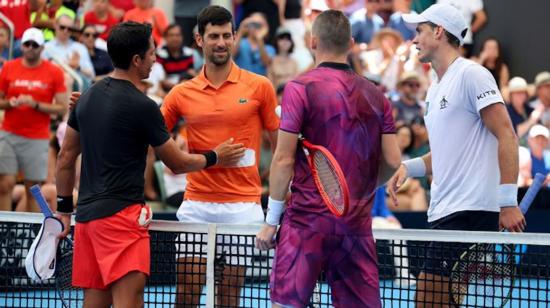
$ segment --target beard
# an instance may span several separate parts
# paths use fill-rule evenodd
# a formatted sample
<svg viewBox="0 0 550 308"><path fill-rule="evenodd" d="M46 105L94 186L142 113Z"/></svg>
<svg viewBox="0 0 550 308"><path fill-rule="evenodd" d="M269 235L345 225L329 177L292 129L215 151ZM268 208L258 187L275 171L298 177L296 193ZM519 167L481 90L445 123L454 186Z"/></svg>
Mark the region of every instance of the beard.
<svg viewBox="0 0 550 308"><path fill-rule="evenodd" d="M227 52L227 54L226 55L222 57L216 56L215 52L217 51L215 50L209 56L209 58L210 62L218 66L220 66L224 65L229 61L231 57L231 52L230 54L229 50L222 50ZM216 50L219 51L223 51L221 50Z"/></svg>

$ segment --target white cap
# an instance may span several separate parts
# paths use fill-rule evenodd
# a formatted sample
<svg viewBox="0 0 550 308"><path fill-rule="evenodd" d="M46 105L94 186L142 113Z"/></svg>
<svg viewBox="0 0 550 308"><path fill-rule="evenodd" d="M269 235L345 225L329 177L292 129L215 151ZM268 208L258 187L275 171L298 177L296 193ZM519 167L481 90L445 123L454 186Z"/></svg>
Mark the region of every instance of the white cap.
<svg viewBox="0 0 550 308"><path fill-rule="evenodd" d="M431 22L442 27L458 39L462 45L465 42L463 41L468 29L462 13L458 9L451 5L447 4L434 4L420 14L415 13L402 15L403 20L408 24L409 28L414 29L418 23Z"/></svg>
<svg viewBox="0 0 550 308"><path fill-rule="evenodd" d="M550 83L550 72L546 71L544 71L539 73L538 73L535 78L535 86L538 88L540 86Z"/></svg>
<svg viewBox="0 0 550 308"><path fill-rule="evenodd" d="M30 28L26 30L25 30L22 37L21 42L23 44L29 41L33 41L39 45L41 47L44 43L44 37L42 31L36 28Z"/></svg>
<svg viewBox="0 0 550 308"><path fill-rule="evenodd" d="M534 125L529 131L529 137L532 138L539 136L543 136L548 139L550 136L550 134L548 130L545 126L538 124L536 125Z"/></svg>
<svg viewBox="0 0 550 308"><path fill-rule="evenodd" d="M513 77L513 78L509 80L508 87L510 93L513 92L517 92L528 91L528 85L525 79L521 77Z"/></svg>
<svg viewBox="0 0 550 308"><path fill-rule="evenodd" d="M318 11L323 12L330 9L329 8L328 5L327 5L325 0L311 0L310 2L309 9L312 11Z"/></svg>

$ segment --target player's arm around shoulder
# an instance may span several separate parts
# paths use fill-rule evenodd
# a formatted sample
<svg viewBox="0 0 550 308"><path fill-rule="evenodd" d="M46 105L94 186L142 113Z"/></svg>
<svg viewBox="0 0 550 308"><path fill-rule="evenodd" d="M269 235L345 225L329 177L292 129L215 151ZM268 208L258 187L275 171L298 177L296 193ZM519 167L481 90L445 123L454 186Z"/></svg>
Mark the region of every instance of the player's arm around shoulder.
<svg viewBox="0 0 550 308"><path fill-rule="evenodd" d="M523 215L517 204L517 180L519 169L518 149L519 147L518 142L505 106L500 103L496 103L483 108L480 112L483 123L498 140L498 159L501 178L499 187L497 191L498 195L497 198L499 207L501 208L499 221L500 227L513 232L520 232L524 230L525 226L525 220Z"/></svg>

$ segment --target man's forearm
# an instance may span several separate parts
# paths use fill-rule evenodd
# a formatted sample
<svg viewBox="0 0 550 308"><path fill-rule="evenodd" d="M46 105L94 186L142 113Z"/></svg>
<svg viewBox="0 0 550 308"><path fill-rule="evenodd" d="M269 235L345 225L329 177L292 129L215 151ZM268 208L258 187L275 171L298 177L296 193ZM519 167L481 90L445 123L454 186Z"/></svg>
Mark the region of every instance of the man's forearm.
<svg viewBox="0 0 550 308"><path fill-rule="evenodd" d="M269 187L270 197L276 200L284 200L288 191L289 186L293 173L294 159L279 159L272 162L271 167L269 182Z"/></svg>
<svg viewBox="0 0 550 308"><path fill-rule="evenodd" d="M62 196L70 196L73 194L73 190L75 182L75 178L76 170L75 165L70 166L66 166L66 167L58 165L56 172L56 179L57 195Z"/></svg>
<svg viewBox="0 0 550 308"><path fill-rule="evenodd" d="M3 110L11 108L11 107L8 100L4 98L0 99L0 110Z"/></svg>
<svg viewBox="0 0 550 308"><path fill-rule="evenodd" d="M498 153L500 176L501 180L501 184L516 184L519 172L518 143L514 135L509 137L503 137L498 140Z"/></svg>
<svg viewBox="0 0 550 308"><path fill-rule="evenodd" d="M35 109L41 112L48 114L52 114L59 115L63 116L67 111L67 107L68 108L66 104L49 104L40 102L36 102L37 105L36 105Z"/></svg>

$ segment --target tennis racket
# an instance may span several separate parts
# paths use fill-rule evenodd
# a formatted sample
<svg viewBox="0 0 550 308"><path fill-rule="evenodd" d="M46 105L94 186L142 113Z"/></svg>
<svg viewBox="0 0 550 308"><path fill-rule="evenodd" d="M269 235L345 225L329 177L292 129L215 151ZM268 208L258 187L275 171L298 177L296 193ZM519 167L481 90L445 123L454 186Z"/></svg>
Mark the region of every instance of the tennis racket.
<svg viewBox="0 0 550 308"><path fill-rule="evenodd" d="M517 266L520 261L520 255L525 249L525 245L501 244L485 244L482 243L473 245L466 250L452 268L450 279L450 297L454 307L460 307L467 297L467 306L478 307L503 307L508 301L513 290ZM520 203L520 208L523 214L527 212L537 194L544 182L545 176L539 173L537 173L531 185Z"/></svg>
<svg viewBox="0 0 550 308"><path fill-rule="evenodd" d="M72 271L73 249L73 242L67 236L61 243L58 252L55 274L55 278L56 290L64 308L82 307L84 297L82 289L73 287L72 284ZM30 190L31 193L37 202L44 216L48 217L52 217L54 216L41 192L39 185L33 185Z"/></svg>
<svg viewBox="0 0 550 308"><path fill-rule="evenodd" d="M314 181L323 201L330 211L336 216L340 217L347 214L349 207L349 189L343 171L335 158L328 149L322 146L313 144L308 141L300 134L299 139L308 162ZM278 117L281 117L281 106L276 106L275 111Z"/></svg>

